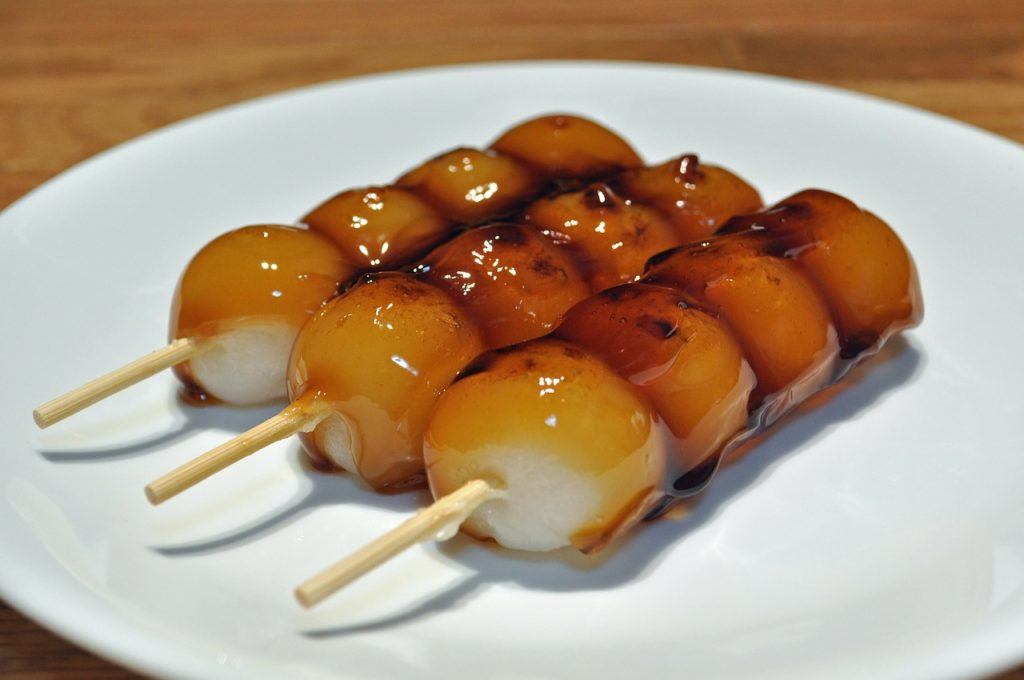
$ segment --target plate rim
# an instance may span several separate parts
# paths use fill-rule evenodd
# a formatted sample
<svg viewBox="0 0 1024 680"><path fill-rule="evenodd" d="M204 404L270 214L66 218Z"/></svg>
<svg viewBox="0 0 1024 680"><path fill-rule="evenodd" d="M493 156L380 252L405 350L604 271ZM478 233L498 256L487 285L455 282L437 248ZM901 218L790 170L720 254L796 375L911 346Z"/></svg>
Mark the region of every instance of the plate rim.
<svg viewBox="0 0 1024 680"><path fill-rule="evenodd" d="M531 59L468 62L375 72L308 84L230 103L171 122L118 143L68 167L11 202L0 213L0 236L7 236L12 227L9 214L25 209L105 159L188 127L278 101L343 87L429 77L436 75L501 70L549 70L553 68L597 71L609 69L684 74L695 74L738 81L750 81L840 97L848 102L866 102L901 115L921 117L1014 154L1024 154L1024 144L949 116L901 102L832 85L754 71L638 60L571 59ZM46 604L34 595L46 590L46 579L16 574L19 568L15 554L0 555L0 596L12 609L61 638L116 665L145 674L155 674L161 677L220 677L215 668L190 653L191 649L178 641L155 641L150 634L141 634L109 611L104 614L115 622L116 629L93 625L79 614ZM1024 661L1024 645L1012 644L1013 635L1003 635L1004 645L987 647L985 656L968 656L975 663L965 663L963 657L946 669L945 677L973 677L1007 670ZM1014 631L1024 634L1024 616L1015 625L1003 628L1001 632ZM342 670L340 677L354 677ZM164 653L149 654L150 649Z"/></svg>

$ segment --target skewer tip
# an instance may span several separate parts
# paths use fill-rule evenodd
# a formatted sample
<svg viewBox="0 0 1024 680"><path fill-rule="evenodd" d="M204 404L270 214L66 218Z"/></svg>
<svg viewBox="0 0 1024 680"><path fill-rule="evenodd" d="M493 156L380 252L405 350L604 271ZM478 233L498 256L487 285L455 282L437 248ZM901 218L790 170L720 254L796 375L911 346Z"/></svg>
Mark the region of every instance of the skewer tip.
<svg viewBox="0 0 1024 680"><path fill-rule="evenodd" d="M165 369L189 360L211 344L196 338L179 338L164 347L84 384L37 407L33 412L33 418L37 426L44 429L67 418L100 401Z"/></svg>
<svg viewBox="0 0 1024 680"><path fill-rule="evenodd" d="M151 483L145 487L145 495L147 499L151 505L156 506L162 503L164 499L159 496Z"/></svg>
<svg viewBox="0 0 1024 680"><path fill-rule="evenodd" d="M499 493L494 485L482 479L475 479L470 481L422 510L412 517L345 558L323 570L299 585L294 592L295 597L304 608L310 608L415 544L424 541L447 541L476 508Z"/></svg>
<svg viewBox="0 0 1024 680"><path fill-rule="evenodd" d="M319 602L319 599L312 596L304 590L302 586L298 586L293 592L295 598L300 605L305 609L309 609Z"/></svg>
<svg viewBox="0 0 1024 680"><path fill-rule="evenodd" d="M32 413L33 419L38 428L42 429L46 429L51 423L44 415L39 408L35 408Z"/></svg>

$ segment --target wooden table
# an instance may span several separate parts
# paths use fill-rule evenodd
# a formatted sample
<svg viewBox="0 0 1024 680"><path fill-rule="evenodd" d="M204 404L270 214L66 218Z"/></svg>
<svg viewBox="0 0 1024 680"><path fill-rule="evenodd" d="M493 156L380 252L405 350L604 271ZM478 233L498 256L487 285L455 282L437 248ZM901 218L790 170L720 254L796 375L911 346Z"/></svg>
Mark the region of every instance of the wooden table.
<svg viewBox="0 0 1024 680"><path fill-rule="evenodd" d="M703 0L594 0L584 3L521 0L487 3L482 0L341 2L264 0L211 2L0 0L0 208L81 159L154 128L222 105L297 86L359 74L435 64L531 58L620 59L696 64L766 72L832 84L890 98L949 115L1024 143L1024 5L1021 0L806 0L735 0L720 3ZM131 675L57 638L0 604L0 675L43 677L127 677ZM999 679L1024 680L1024 667Z"/></svg>

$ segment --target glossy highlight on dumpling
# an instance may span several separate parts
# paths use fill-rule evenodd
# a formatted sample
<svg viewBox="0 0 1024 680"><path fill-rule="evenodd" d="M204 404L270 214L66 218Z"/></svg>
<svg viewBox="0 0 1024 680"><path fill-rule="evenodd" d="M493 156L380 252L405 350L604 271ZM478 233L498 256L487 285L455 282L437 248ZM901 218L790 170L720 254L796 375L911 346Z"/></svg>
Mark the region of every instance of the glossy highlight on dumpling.
<svg viewBox="0 0 1024 680"><path fill-rule="evenodd" d="M201 249L185 269L176 290L170 318L170 338L204 338L213 345L187 363L176 365L175 370L196 400L214 399L239 404L259 403L285 397L285 368L291 345L300 326L328 299L336 293L339 282L349 279L355 271L331 241L309 230L282 225L255 225L228 232Z"/></svg>
<svg viewBox="0 0 1024 680"><path fill-rule="evenodd" d="M303 328L295 342L288 367L288 396L310 413L323 412L330 415L302 439L308 450L322 461L358 474L377 489L399 488L422 481L421 434L438 395L464 365L484 350L483 342L467 314L443 292L404 273L383 273L366 276L360 283L319 310Z"/></svg>
<svg viewBox="0 0 1024 680"><path fill-rule="evenodd" d="M639 392L596 357L568 343L545 339L489 354L474 362L441 397L425 436L424 453L431 488L436 497L447 494L473 479L485 479L504 493L474 513L463 527L479 538L493 538L503 546L529 550L548 550L570 545L584 551L597 550L642 516L660 495L668 437L663 424Z"/></svg>

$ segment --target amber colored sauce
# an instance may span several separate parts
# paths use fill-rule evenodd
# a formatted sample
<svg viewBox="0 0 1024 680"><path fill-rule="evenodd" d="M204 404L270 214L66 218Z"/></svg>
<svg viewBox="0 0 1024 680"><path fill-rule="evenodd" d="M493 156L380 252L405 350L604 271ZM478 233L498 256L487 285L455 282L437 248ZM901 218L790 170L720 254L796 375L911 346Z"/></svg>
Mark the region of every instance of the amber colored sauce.
<svg viewBox="0 0 1024 680"><path fill-rule="evenodd" d="M329 199L300 220L311 228L333 240L349 261L357 265L361 271L373 271L398 267L421 254L445 238L452 226L451 222L416 194L398 187L379 186L345 191Z"/></svg>
<svg viewBox="0 0 1024 680"><path fill-rule="evenodd" d="M189 264L179 282L172 307L170 337L175 338L215 335L221 325L257 317L272 317L299 326L336 290L339 280L350 276L353 270L329 240L308 230L289 226L259 225L234 230L209 243Z"/></svg>
<svg viewBox="0 0 1024 680"><path fill-rule="evenodd" d="M650 257L682 242L666 219L656 210L621 198L605 184L595 184L585 189L539 200L530 205L524 214L525 223L535 228L558 244L572 252L581 270L595 292L638 278Z"/></svg>
<svg viewBox="0 0 1024 680"><path fill-rule="evenodd" d="M780 392L835 359L836 347L835 333L827 305L810 280L796 264L786 259L763 254L744 239L726 236L677 249L665 257L655 258L644 281L677 287L694 303L713 316L723 318L737 338L758 379L751 405L759 405L767 396Z"/></svg>
<svg viewBox="0 0 1024 680"><path fill-rule="evenodd" d="M290 392L295 398L310 399L343 415L357 443L356 470L374 487L392 489L414 478L419 469L419 433L445 382L439 378L424 386L431 365L448 378L482 347L497 348L543 336L556 327L567 311L591 292L637 279L649 257L683 241L676 230L658 210L619 197L605 184L598 183L585 189L535 201L526 211L525 224L501 224L471 229L438 247L409 272L416 280L377 276L345 293L304 328L292 356L293 376ZM484 172L492 176L509 159L494 155L473 157L471 171L458 164L468 158L462 152L433 160L419 170L419 194L434 192L434 206L445 203L436 198L437 189L464 181L459 172ZM696 457L712 446L706 441L715 436L696 416L680 411L670 424ZM675 371L658 385L665 399L699 377L696 363L686 371ZM736 394L712 398L721 410L729 398L740 404L746 394L739 385L739 354L733 353L729 367ZM321 446L325 429L303 438L314 457L325 460ZM402 321L385 330L371 320L381 309ZM697 327L702 316L693 309L684 313L681 322ZM395 365L415 367L392 379ZM452 333L452 318L459 318L459 333ZM709 330L699 335L715 343Z"/></svg>
<svg viewBox="0 0 1024 680"><path fill-rule="evenodd" d="M701 163L696 155L688 154L656 166L639 167L616 176L612 183L613 188L621 195L657 209L671 221L683 243L699 240L713 234L720 225L733 216L749 213L762 207L762 200L756 189L726 169Z"/></svg>
<svg viewBox="0 0 1024 680"><path fill-rule="evenodd" d="M616 195L606 184L598 183L584 189L534 201L525 211L524 224L502 224L470 229L436 248L410 271L420 286L432 286L434 295L398 295L383 307L415 319L406 332L369 335L347 321L332 337L334 353L299 350L315 326L329 327L327 317L341 319L365 316L366 283L341 297L304 330L292 359L306 357L303 364L311 367L322 358L335 366L325 371L340 398L326 397L323 386L293 381L292 393L297 397L314 393L318 401L343 414L359 441L358 472L377 488L393 488L413 478L420 449L408 422L420 423L440 392L415 386L415 379L394 390L386 377L345 378L370 372L418 351L417 367L459 356L464 338L446 334L448 314L435 313L440 295L465 318L465 334L472 330L486 348L498 348L543 336L556 327L568 310L592 292L637 279L650 256L683 242L678 231L659 210ZM505 209L538 187L517 181L520 170L536 174L537 158L527 165L511 159L532 154L531 135L550 133L551 125L526 125L525 129L503 138L502 147L509 155L459 150L434 159L398 182L418 196L428 196L439 212L468 220ZM617 158L610 164L573 151L566 141L586 137L577 133L555 140L562 144L547 169L589 166L593 174L634 161L633 156L614 149L600 158ZM467 214L461 202L467 186L505 174L514 180L509 203L488 204L497 195L483 197L479 213ZM707 440L715 435L693 415L680 415L671 423L680 441L686 440L690 458L711 447ZM696 377L696 365L659 383L667 392ZM324 458L317 439L322 432L303 438L314 457ZM738 360L733 356L732 381L739 385ZM658 178L654 175L634 178L636 187ZM684 313L687 322L697 326L698 311ZM694 195L715 190L715 184L699 186ZM733 401L740 402L747 395L738 386ZM525 143L525 150L511 153L517 143ZM409 416L402 408L405 403L412 404ZM707 223L717 226L719 219L709 217Z"/></svg>
<svg viewBox="0 0 1024 680"><path fill-rule="evenodd" d="M471 318L443 292L406 274L383 273L370 276L316 312L298 336L289 363L289 396L307 409L329 409L346 419L354 445L354 458L360 474L371 486L382 488L405 485L422 472L422 434L431 408L442 390L463 366L485 349ZM313 455L325 458L317 449L315 437L304 436L304 442Z"/></svg>
<svg viewBox="0 0 1024 680"><path fill-rule="evenodd" d="M323 302L333 296L340 281L351 277L354 271L331 241L306 229L275 225L256 225L234 230L219 237L202 249L187 266L178 284L172 306L170 322L170 339L211 337L245 324L268 320L293 326L296 331ZM175 372L185 385L184 399L201 406L212 401L192 377L187 362L174 367Z"/></svg>
<svg viewBox="0 0 1024 680"><path fill-rule="evenodd" d="M920 323L923 311L919 284L911 256L888 225L841 196L818 190L807 190L755 214L734 218L720 231L723 235L653 258L646 280L679 286L685 295L718 315L739 340L758 377L748 424L729 435L718 456L676 479L667 494L687 496L699 491L710 481L723 452L745 446L791 408L839 380L855 363L873 355L892 334ZM841 352L821 343L824 307L838 330ZM749 282L732 291L736 281ZM774 319L761 323L767 311ZM817 295L805 294L811 288Z"/></svg>
<svg viewBox="0 0 1024 680"><path fill-rule="evenodd" d="M205 391L195 380L188 364L183 364L172 368L182 385L178 391L178 398L184 403L194 407L205 407L220 404L220 400Z"/></svg>
<svg viewBox="0 0 1024 680"><path fill-rule="evenodd" d="M539 194L546 185L545 181L529 168L513 158L489 151L460 147L436 157L407 173L396 181L396 185L414 191L431 203L443 214L456 221L464 223L477 223L505 214Z"/></svg>
<svg viewBox="0 0 1024 680"><path fill-rule="evenodd" d="M642 165L642 160L627 142L604 126L584 118L567 115L551 115L532 119L505 132L490 146L494 150L515 158L552 179L591 179Z"/></svg>
<svg viewBox="0 0 1024 680"><path fill-rule="evenodd" d="M683 294L671 288L638 283L619 286L592 297L573 308L555 334L597 354L646 395L677 439L675 468L683 472L690 470L718 451L727 439L746 423L748 399L755 381L739 345L725 326L711 316L688 305Z"/></svg>
<svg viewBox="0 0 1024 680"><path fill-rule="evenodd" d="M609 442L618 456L638 450L626 441L636 423L664 421L674 436L674 457L663 490L668 497L692 495L710 481L724 452L759 434L790 409L839 379L852 363L876 351L893 332L916 324L921 318L921 294L910 256L888 225L843 199L825 192L804 192L760 213L731 220L720 235L682 246L652 258L642 282L618 286L578 303L554 334L572 344L535 341L489 353L469 366L446 393L427 433L428 477L435 495L449 492L468 479L492 473L488 457L495 447L547 452L578 467L581 474L600 477L599 463ZM602 403L618 390L614 382L578 380L573 371L592 356L600 357L655 408L650 413L627 415ZM566 200L564 215L555 211L556 196L540 211L530 208L531 224L584 223L599 206ZM608 517L581 535L611 537L636 519L628 513L623 521L608 523ZM595 272L596 256L582 261ZM582 549L595 547L577 536Z"/></svg>
<svg viewBox="0 0 1024 680"><path fill-rule="evenodd" d="M574 546L585 551L596 549L649 508L663 476L661 425L647 402L600 359L571 344L551 339L542 339L516 346L513 351L494 351L477 359L447 391L425 435L424 454L431 488L436 497L451 492L471 479L492 477L495 470L492 455L497 452L547 455L594 485L604 500L591 521L573 536Z"/></svg>
<svg viewBox="0 0 1024 680"><path fill-rule="evenodd" d="M420 278L446 291L470 314L491 349L546 335L556 326L568 309L588 295L590 289L569 254L529 227L511 224L477 228L463 234L429 254L416 270Z"/></svg>
<svg viewBox="0 0 1024 680"><path fill-rule="evenodd" d="M732 219L722 228L723 234L756 230L766 237L766 248L790 256L817 285L829 303L842 344L844 358L854 357L888 335L919 323L923 314L922 298L913 260L895 232L883 221L843 197L821 190L804 190L760 212Z"/></svg>

